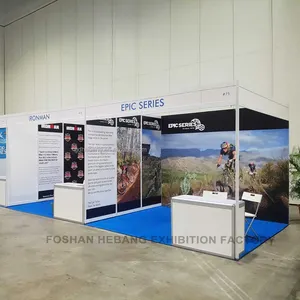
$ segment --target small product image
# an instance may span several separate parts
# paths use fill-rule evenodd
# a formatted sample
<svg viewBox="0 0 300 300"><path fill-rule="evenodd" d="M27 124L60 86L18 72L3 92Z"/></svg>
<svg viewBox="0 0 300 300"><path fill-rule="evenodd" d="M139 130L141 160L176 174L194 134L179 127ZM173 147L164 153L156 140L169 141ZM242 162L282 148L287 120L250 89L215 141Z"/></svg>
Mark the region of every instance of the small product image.
<svg viewBox="0 0 300 300"><path fill-rule="evenodd" d="M71 148L72 151L77 151L78 147L76 143L72 143Z"/></svg>
<svg viewBox="0 0 300 300"><path fill-rule="evenodd" d="M64 175L65 179L69 180L71 177L71 172L70 171L66 171L65 173L65 177Z"/></svg>
<svg viewBox="0 0 300 300"><path fill-rule="evenodd" d="M83 134L78 134L78 140L79 142L83 142L84 140Z"/></svg>
<svg viewBox="0 0 300 300"><path fill-rule="evenodd" d="M71 153L70 152L66 152L65 155L65 160L69 161L71 158Z"/></svg>
<svg viewBox="0 0 300 300"><path fill-rule="evenodd" d="M83 160L84 157L84 153L83 152L79 152L78 155L78 160Z"/></svg>
<svg viewBox="0 0 300 300"><path fill-rule="evenodd" d="M71 138L71 137L70 133L65 133L65 140L66 142L70 142Z"/></svg>
<svg viewBox="0 0 300 300"><path fill-rule="evenodd" d="M78 166L77 162L72 162L71 167L72 170L76 170L78 167Z"/></svg>
<svg viewBox="0 0 300 300"><path fill-rule="evenodd" d="M83 178L84 174L82 170L79 170L78 172L78 176L79 178Z"/></svg>

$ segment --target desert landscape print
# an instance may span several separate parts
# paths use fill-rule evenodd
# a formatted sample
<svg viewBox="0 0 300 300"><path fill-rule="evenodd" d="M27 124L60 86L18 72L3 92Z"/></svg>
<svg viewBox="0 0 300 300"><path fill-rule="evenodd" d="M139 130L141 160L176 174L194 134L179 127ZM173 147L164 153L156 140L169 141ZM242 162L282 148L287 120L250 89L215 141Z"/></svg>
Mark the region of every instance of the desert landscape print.
<svg viewBox="0 0 300 300"><path fill-rule="evenodd" d="M230 172L226 172L225 164L228 158L224 156L223 163L219 169L216 165L218 157L220 153L220 144L225 141L234 144L235 138L235 131L229 131L225 132L218 132L175 134L169 134L163 135L162 146L162 190L163 204L169 205L171 197L184 194L197 195L202 195L203 190L218 190L227 191L230 198L234 198L234 171ZM254 130L240 131L240 198L244 191L262 194L263 198L258 215L259 219L286 223L288 216L289 166L288 163L288 129L270 129L268 130ZM251 175L248 166L251 161L256 165L256 172L255 176ZM252 209L248 207L248 211Z"/></svg>

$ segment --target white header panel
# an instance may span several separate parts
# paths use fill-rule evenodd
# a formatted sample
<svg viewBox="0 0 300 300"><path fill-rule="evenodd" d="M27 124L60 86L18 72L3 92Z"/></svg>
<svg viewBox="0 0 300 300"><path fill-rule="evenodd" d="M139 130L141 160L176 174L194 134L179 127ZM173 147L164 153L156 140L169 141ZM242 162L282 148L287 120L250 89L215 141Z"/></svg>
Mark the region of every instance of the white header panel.
<svg viewBox="0 0 300 300"><path fill-rule="evenodd" d="M236 100L236 88L233 86L227 86L214 89L201 90L185 93L170 95L149 99L144 99L127 102L113 103L108 105L88 107L86 109L86 119L110 117L129 115L140 115L144 114L159 115L165 115L171 113L182 113L183 111L190 112L197 111L197 109L213 108L217 110L217 107L228 107L235 104Z"/></svg>
<svg viewBox="0 0 300 300"><path fill-rule="evenodd" d="M75 108L77 109L72 109L56 111L50 111L35 113L28 114L12 115L8 115L7 118L9 122L18 123L32 123L39 124L43 123L64 122L72 122L77 121L86 119L85 118L85 108Z"/></svg>

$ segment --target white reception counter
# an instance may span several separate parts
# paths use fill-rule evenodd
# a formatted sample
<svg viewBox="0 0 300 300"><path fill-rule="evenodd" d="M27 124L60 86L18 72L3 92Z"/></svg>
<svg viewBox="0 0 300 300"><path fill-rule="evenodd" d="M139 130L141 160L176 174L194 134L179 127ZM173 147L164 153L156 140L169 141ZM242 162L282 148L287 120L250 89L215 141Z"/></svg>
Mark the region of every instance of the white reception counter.
<svg viewBox="0 0 300 300"><path fill-rule="evenodd" d="M223 200L196 196L184 195L172 198L172 233L173 245L220 256L233 259L238 259L240 254L244 251L245 213L245 203L241 200L236 206L236 201L227 199Z"/></svg>
<svg viewBox="0 0 300 300"><path fill-rule="evenodd" d="M59 184L55 184L54 189L54 218L80 223L84 223L84 184L68 183L63 183Z"/></svg>

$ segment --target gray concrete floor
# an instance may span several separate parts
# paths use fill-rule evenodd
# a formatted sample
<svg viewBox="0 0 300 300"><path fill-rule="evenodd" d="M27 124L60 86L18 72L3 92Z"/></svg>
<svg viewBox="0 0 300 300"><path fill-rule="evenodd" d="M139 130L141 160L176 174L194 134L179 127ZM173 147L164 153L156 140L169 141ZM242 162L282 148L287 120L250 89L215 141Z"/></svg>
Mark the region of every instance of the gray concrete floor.
<svg viewBox="0 0 300 300"><path fill-rule="evenodd" d="M300 299L300 217L296 207L291 207L291 223L289 227L274 238L238 262L161 245L149 243L129 244L131 243L113 244L108 239L106 243L99 243L98 237L109 236L113 234L75 224L25 214L5 209L0 209L0 300L96 300L101 299L160 300L197 300L202 299L206 300L235 299L243 300L258 299L282 300ZM94 243L55 243L47 240L47 236L64 236L93 236Z"/></svg>

